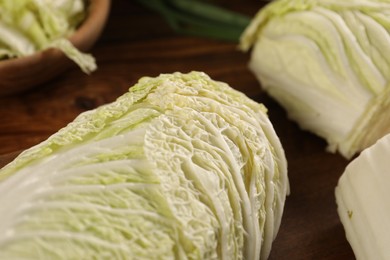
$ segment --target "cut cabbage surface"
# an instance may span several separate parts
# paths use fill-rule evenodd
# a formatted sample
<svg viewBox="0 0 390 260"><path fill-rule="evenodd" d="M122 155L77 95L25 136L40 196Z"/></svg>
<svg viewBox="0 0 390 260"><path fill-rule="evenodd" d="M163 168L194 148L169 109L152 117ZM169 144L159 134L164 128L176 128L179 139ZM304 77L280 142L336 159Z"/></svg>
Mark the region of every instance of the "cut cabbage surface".
<svg viewBox="0 0 390 260"><path fill-rule="evenodd" d="M382 136L390 132L390 116L387 112L390 107L390 0L278 0L270 3L256 15L241 37L241 49L246 50L253 47L249 66L260 82L262 87L285 108L290 118L295 121L304 129L311 131L324 138L328 143L328 150L332 152L338 151L348 159L358 152L371 145Z"/></svg>
<svg viewBox="0 0 390 260"><path fill-rule="evenodd" d="M114 102L81 114L75 120L43 142L25 151L0 171L0 259L266 259L270 252L272 243L279 229L286 196L289 191L286 160L282 146L267 115L265 107L224 83L213 80L202 72L161 74L157 78L144 77L126 93Z"/></svg>
<svg viewBox="0 0 390 260"><path fill-rule="evenodd" d="M369 259L383 260L390 259L390 250L389 246L390 242L390 205L389 201L390 195L390 175L389 173L390 161L387 155L390 153L390 135L387 135L372 146L366 149L355 159L349 164L340 179L335 191L336 199L338 207L338 213L345 230L347 238L355 254L356 258L360 260Z"/></svg>

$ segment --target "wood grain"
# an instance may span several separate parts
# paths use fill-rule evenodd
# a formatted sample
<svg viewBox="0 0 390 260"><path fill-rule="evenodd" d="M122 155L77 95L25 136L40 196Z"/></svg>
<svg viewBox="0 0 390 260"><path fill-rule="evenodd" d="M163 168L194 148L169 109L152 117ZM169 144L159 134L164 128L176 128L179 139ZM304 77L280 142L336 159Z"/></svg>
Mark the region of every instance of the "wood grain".
<svg viewBox="0 0 390 260"><path fill-rule="evenodd" d="M351 249L345 238L344 231L337 216L334 195L334 189L338 179L348 162L339 155L325 152L326 143L319 138L298 128L296 124L287 119L285 111L262 91L261 87L247 67L249 55L238 51L236 44L212 40L178 35L172 32L161 17L130 0L115 0L112 4L110 16L102 36L92 50L98 62L99 69L90 76L85 75L76 68L70 70L51 81L19 95L0 99L0 155L25 149L42 141L74 119L79 113L112 101L122 94L142 76L156 76L161 73L170 73L176 71L186 72L194 70L203 71L215 79L226 82L255 100L264 103L269 110L269 115L282 142L288 159L291 194L287 200L280 231L273 245L270 259L309 260L313 259L320 260L355 259ZM253 16L264 3L260 1L252 0L234 1L215 1L226 7Z"/></svg>

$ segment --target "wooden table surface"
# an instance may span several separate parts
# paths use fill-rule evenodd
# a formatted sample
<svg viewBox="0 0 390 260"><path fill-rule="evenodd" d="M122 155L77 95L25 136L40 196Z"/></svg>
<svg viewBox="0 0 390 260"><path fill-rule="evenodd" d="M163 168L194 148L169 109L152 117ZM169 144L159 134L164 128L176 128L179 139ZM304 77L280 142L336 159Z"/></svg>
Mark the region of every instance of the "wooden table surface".
<svg viewBox="0 0 390 260"><path fill-rule="evenodd" d="M238 51L235 43L179 35L173 32L160 16L131 0L113 0L108 22L100 39L90 52L97 58L98 70L89 76L84 74L77 68L73 67L52 81L19 95L0 99L0 155L25 149L42 141L74 119L80 113L112 101L124 93L142 76L156 76L162 73L198 71L203 71L210 75L213 79L223 81L257 101L265 104L269 111L269 115L284 147L288 161L291 194L287 199L281 227L272 249L270 259L304 260L309 259L323 260L340 259L355 259L352 251L345 238L344 231L337 214L334 193L334 189L340 176L348 162L339 155L325 152L326 142L311 134L300 130L297 125L287 119L285 111L262 91L261 87L247 67L249 54ZM265 3L259 0L249 0L231 1L216 1L222 6L252 16Z"/></svg>

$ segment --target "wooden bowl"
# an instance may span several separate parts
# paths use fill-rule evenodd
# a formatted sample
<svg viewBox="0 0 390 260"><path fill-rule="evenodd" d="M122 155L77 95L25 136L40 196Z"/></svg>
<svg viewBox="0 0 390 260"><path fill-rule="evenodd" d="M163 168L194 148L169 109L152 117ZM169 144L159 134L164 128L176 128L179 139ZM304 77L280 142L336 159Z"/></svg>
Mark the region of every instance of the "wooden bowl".
<svg viewBox="0 0 390 260"><path fill-rule="evenodd" d="M36 52L32 55L24 57L8 59L0 61L0 96L5 96L18 93L37 86L54 78L75 63L68 58L58 49L51 48ZM88 51L93 45L99 37L103 29L109 14L110 4L110 0L91 0L88 9L88 16L78 29L68 38L75 47L84 52Z"/></svg>

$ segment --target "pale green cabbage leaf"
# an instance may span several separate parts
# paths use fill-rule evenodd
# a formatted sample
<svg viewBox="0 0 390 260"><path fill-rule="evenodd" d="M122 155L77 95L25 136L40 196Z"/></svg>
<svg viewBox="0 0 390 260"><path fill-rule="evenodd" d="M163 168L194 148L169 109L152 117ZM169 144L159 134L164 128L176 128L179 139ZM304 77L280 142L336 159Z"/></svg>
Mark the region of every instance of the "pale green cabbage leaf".
<svg viewBox="0 0 390 260"><path fill-rule="evenodd" d="M87 16L87 8L88 4L83 0L0 0L0 59L8 59L28 56L45 49L54 48L61 50L65 55L76 63L85 73L89 73L95 70L97 66L94 57L90 54L84 53L78 50L68 39L75 31Z"/></svg>
<svg viewBox="0 0 390 260"><path fill-rule="evenodd" d="M389 223L390 213L389 203L390 191L389 187L390 181L389 167L390 141L390 133L381 138L373 145L367 148L347 166L339 180L335 192L338 213L347 238L357 259L370 259L383 260L390 259L390 249L388 246L390 243Z"/></svg>
<svg viewBox="0 0 390 260"><path fill-rule="evenodd" d="M249 66L260 82L262 87L285 108L290 118L294 120L304 129L311 131L324 138L328 143L328 150L333 152L338 151L347 158L351 158L354 154L371 145L379 138L390 131L389 101L390 73L390 0L277 0L269 4L258 12L241 37L240 47L245 51L253 47Z"/></svg>
<svg viewBox="0 0 390 260"><path fill-rule="evenodd" d="M80 114L75 120L43 142L25 151L0 171L0 259L228 259L266 259L280 225L286 196L289 191L286 160L282 146L267 115L266 108L224 83L213 80L202 72L161 74L157 78L144 77L126 93L114 102Z"/></svg>

